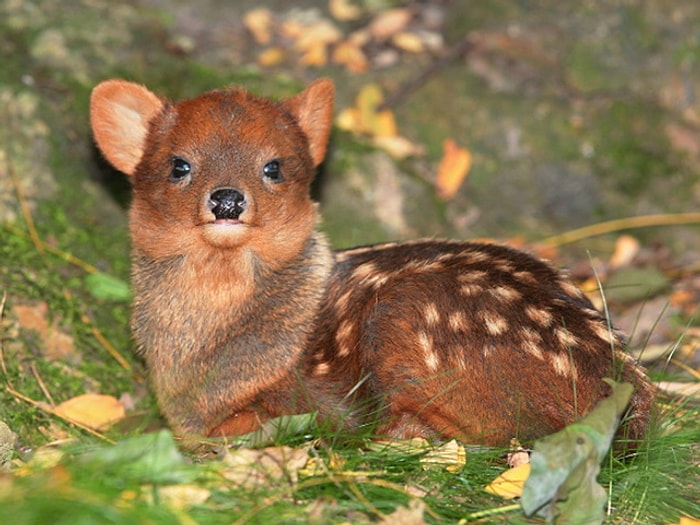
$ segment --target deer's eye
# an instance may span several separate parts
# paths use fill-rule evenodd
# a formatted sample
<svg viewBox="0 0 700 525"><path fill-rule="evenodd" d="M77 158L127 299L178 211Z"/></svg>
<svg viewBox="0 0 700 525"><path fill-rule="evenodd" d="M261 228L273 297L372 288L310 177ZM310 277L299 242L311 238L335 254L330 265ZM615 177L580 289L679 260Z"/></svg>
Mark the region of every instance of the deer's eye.
<svg viewBox="0 0 700 525"><path fill-rule="evenodd" d="M264 165L263 171L264 177L273 182L278 183L283 182L283 176L280 163L278 160L273 160Z"/></svg>
<svg viewBox="0 0 700 525"><path fill-rule="evenodd" d="M191 175L191 167L190 163L186 160L180 157L175 157L172 162L172 169L169 176L170 181L175 182L180 182L190 177Z"/></svg>

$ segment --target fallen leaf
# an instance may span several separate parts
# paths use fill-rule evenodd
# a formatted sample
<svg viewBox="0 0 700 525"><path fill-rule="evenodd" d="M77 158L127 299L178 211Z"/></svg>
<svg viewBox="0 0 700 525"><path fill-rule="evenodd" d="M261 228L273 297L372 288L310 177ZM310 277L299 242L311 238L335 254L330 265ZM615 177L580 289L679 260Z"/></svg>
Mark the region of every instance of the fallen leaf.
<svg viewBox="0 0 700 525"><path fill-rule="evenodd" d="M362 15L362 10L359 6L354 5L348 0L329 0L329 11L332 17L340 21L351 21L359 19Z"/></svg>
<svg viewBox="0 0 700 525"><path fill-rule="evenodd" d="M325 44L321 42L316 42L311 46L307 47L299 60L300 65L320 67L326 65L328 59L327 56L327 48Z"/></svg>
<svg viewBox="0 0 700 525"><path fill-rule="evenodd" d="M436 186L438 194L443 200L448 200L454 196L464 180L471 166L471 154L467 149L459 147L453 139L449 138L443 142L443 156L438 166L436 178Z"/></svg>
<svg viewBox="0 0 700 525"><path fill-rule="evenodd" d="M408 32L400 32L392 36L391 41L394 46L403 51L417 54L423 52L425 48L423 41L418 35Z"/></svg>
<svg viewBox="0 0 700 525"><path fill-rule="evenodd" d="M49 328L48 315L48 304L42 301L38 303L27 305L16 305L12 307L12 311L18 322L20 327L25 329L34 330L42 337L46 337Z"/></svg>
<svg viewBox="0 0 700 525"><path fill-rule="evenodd" d="M384 41L401 31L406 27L411 20L412 16L411 11L407 8L396 8L380 12L371 22L368 29L371 35L378 41Z"/></svg>
<svg viewBox="0 0 700 525"><path fill-rule="evenodd" d="M508 469L492 481L484 490L491 494L499 496L504 499L512 499L521 496L525 482L530 474L531 468L530 463L523 463L518 466Z"/></svg>
<svg viewBox="0 0 700 525"><path fill-rule="evenodd" d="M85 394L68 400L58 405L54 410L58 414L69 419L74 420L95 429L103 429L120 420L125 417L125 411L124 406L114 396L94 394Z"/></svg>
<svg viewBox="0 0 700 525"><path fill-rule="evenodd" d="M656 385L658 389L670 395L684 397L695 397L700 396L700 382L658 382Z"/></svg>
<svg viewBox="0 0 700 525"><path fill-rule="evenodd" d="M186 510L193 506L204 504L211 494L211 491L203 487L190 484L178 484L159 487L157 493L159 505L165 505L171 508L179 510ZM145 493L149 496L153 496L153 492L149 491Z"/></svg>
<svg viewBox="0 0 700 525"><path fill-rule="evenodd" d="M424 456L420 458L420 462L424 469L432 467L437 465L443 467L448 471L453 473L462 469L466 463L466 448L454 439L436 448L429 450Z"/></svg>
<svg viewBox="0 0 700 525"><path fill-rule="evenodd" d="M285 446L260 449L229 449L223 459L224 466L222 472L224 478L238 485L249 487L264 486L285 481L295 483L298 479L299 471L307 464L309 457L307 449L297 449Z"/></svg>
<svg viewBox="0 0 700 525"><path fill-rule="evenodd" d="M682 516L684 517L680 517L679 521L679 525L700 525L700 519L698 519Z"/></svg>
<svg viewBox="0 0 700 525"><path fill-rule="evenodd" d="M637 239L629 235L622 235L615 241L615 248L609 262L610 269L614 269L629 266L635 257L639 252L640 248L640 244Z"/></svg>
<svg viewBox="0 0 700 525"><path fill-rule="evenodd" d="M366 71L369 67L369 63L365 54L361 47L355 43L347 40L340 43L334 48L332 55L332 61L336 64L345 66L349 72L358 74Z"/></svg>
<svg viewBox="0 0 700 525"><path fill-rule="evenodd" d="M273 14L271 10L266 8L258 8L244 13L243 20L244 25L253 36L257 43L263 45L267 44L271 42L271 31L273 24Z"/></svg>
<svg viewBox="0 0 700 525"><path fill-rule="evenodd" d="M128 301L131 297L131 290L129 284L123 280L104 273L96 273L94 274L89 274L85 279L88 290L95 298L100 299L118 301Z"/></svg>
<svg viewBox="0 0 700 525"><path fill-rule="evenodd" d="M520 503L527 517L535 514L544 517L547 524L568 525L585 523L590 525L602 523L605 515L606 492L597 482L601 462L609 448L623 412L627 406L634 388L630 383L617 383L606 379L612 390L611 395L600 402L587 416L556 433L536 441L531 456L531 472L523 489Z"/></svg>
<svg viewBox="0 0 700 525"><path fill-rule="evenodd" d="M414 499L409 502L408 507L400 506L395 511L388 515L383 516L379 523L386 525L425 525L426 523L424 519L425 503L419 499Z"/></svg>
<svg viewBox="0 0 700 525"><path fill-rule="evenodd" d="M416 155L422 155L424 152L424 147L414 143L403 137L397 136L392 137L375 137L373 140L373 144L383 150L396 159L402 159Z"/></svg>

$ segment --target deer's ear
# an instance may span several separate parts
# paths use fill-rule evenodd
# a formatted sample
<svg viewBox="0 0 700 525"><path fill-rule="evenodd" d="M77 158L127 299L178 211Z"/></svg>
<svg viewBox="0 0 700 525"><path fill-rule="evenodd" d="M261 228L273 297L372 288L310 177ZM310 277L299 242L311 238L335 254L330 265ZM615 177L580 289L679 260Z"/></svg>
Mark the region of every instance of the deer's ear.
<svg viewBox="0 0 700 525"><path fill-rule="evenodd" d="M107 80L96 86L92 92L90 106L90 115L92 131L98 147L109 162L117 169L130 176L134 173L136 166L142 158L150 121L163 110L165 102L141 85L121 80Z"/></svg>
<svg viewBox="0 0 700 525"><path fill-rule="evenodd" d="M316 167L323 161L330 136L333 117L333 107L335 90L333 82L325 77L313 82L302 92L286 100L282 104L295 118L308 140L311 157Z"/></svg>

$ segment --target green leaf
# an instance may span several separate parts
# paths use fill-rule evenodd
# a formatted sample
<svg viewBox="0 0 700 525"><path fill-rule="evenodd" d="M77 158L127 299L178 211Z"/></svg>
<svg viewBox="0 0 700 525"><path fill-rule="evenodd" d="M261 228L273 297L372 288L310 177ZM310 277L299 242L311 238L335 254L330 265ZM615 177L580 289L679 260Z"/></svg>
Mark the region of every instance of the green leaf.
<svg viewBox="0 0 700 525"><path fill-rule="evenodd" d="M128 283L113 276L104 273L88 274L85 280L88 291L97 299L117 301L128 301L131 297L131 291Z"/></svg>
<svg viewBox="0 0 700 525"><path fill-rule="evenodd" d="M616 383L610 380L606 380L612 387L611 395L600 402L592 412L577 422L536 442L531 457L531 473L525 484L521 499L521 505L526 515L530 516L535 513L545 518L546 522L561 525L586 525L603 523L606 492L597 482L601 461L608 450L634 387L628 383Z"/></svg>
<svg viewBox="0 0 700 525"><path fill-rule="evenodd" d="M250 433L232 438L228 441L233 445L251 447L256 447L266 445L278 441L283 441L288 438L307 432L312 428L316 421L317 417L317 412L286 416L282 416L269 420L262 424L261 428Z"/></svg>
<svg viewBox="0 0 700 525"><path fill-rule="evenodd" d="M102 448L86 454L80 457L80 463L86 463L95 472L101 472L102 475L142 484L154 484L159 485L191 482L199 476L198 472L193 466L186 463L184 458L178 449L171 433L165 429L158 432L127 439L118 443L114 446Z"/></svg>

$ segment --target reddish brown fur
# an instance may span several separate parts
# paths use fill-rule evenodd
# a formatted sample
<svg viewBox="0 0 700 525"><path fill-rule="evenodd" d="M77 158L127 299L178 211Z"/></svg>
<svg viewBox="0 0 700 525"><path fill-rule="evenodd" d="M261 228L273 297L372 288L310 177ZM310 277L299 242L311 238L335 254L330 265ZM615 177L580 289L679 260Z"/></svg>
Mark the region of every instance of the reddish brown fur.
<svg viewBox="0 0 700 525"><path fill-rule="evenodd" d="M123 81L108 81L94 88L90 113L97 143L109 161L130 176L135 193L129 221L133 241L134 335L149 367L151 379L163 413L177 433L214 436L243 434L275 416L318 410L321 417L351 428L362 423L378 423L377 433L397 437L456 437L472 443L506 444L511 437L531 439L559 429L584 414L609 391L601 378L614 377L635 383L628 432L635 439L644 433L653 397L652 387L639 367L623 353L621 339L577 289L551 266L522 252L495 245L438 241L422 241L359 248L333 253L316 227L317 211L308 194L314 170L324 157L332 118L333 85L320 79L299 95L277 103L236 90L216 91L172 105L139 86ZM234 218L213 212L215 190L232 188L245 197L244 210ZM274 158L281 162L283 181L273 180L262 172ZM176 159L185 159L191 169L182 179L175 176Z"/></svg>

